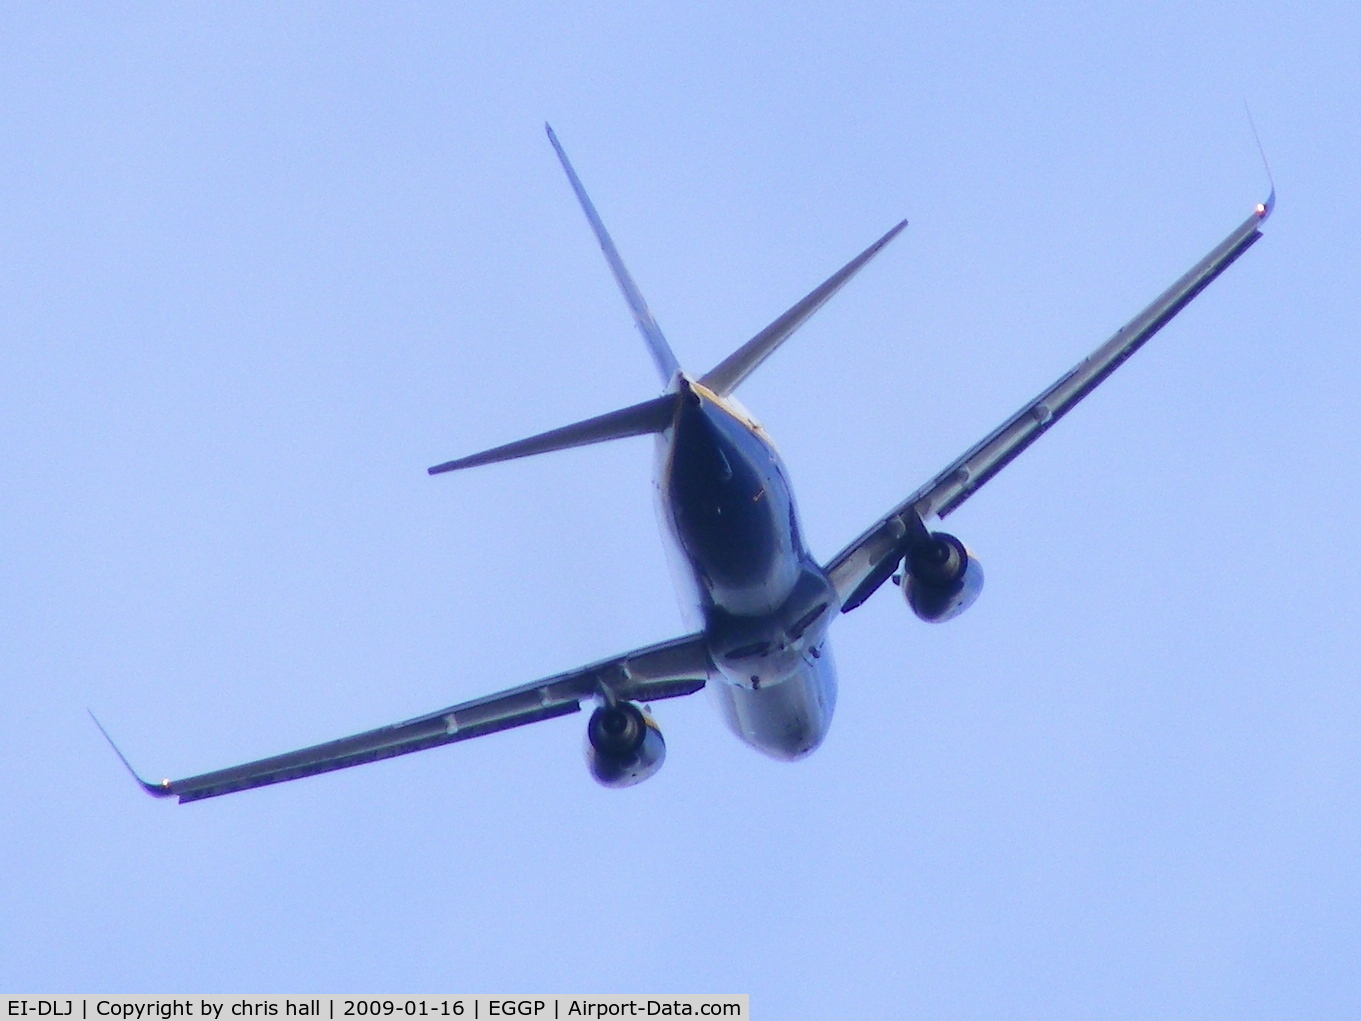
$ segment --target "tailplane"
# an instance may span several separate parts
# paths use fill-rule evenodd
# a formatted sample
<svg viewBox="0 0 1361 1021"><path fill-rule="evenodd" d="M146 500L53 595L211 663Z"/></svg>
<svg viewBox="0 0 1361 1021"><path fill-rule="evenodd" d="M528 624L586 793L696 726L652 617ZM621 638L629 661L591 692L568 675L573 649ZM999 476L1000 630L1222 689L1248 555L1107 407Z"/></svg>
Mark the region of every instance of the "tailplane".
<svg viewBox="0 0 1361 1021"><path fill-rule="evenodd" d="M907 221L903 220L731 355L699 380L706 388L720 395L729 394L869 261L906 227Z"/></svg>
<svg viewBox="0 0 1361 1021"><path fill-rule="evenodd" d="M472 455L446 462L428 469L431 475L622 438L661 432L672 424L680 393L672 392L645 402Z"/></svg>
<svg viewBox="0 0 1361 1021"><path fill-rule="evenodd" d="M699 380L705 387L719 395L729 394L907 225L903 220ZM637 327L646 342L664 387L673 387L681 370L678 362L629 272L551 126L544 124L547 134L634 318Z"/></svg>
<svg viewBox="0 0 1361 1021"><path fill-rule="evenodd" d="M651 400L428 468L432 475L621 438L662 432L673 423L677 407L689 385L678 363L550 125L544 125L549 138L648 347L667 393ZM716 394L728 395L782 343L906 226L904 219L698 381Z"/></svg>

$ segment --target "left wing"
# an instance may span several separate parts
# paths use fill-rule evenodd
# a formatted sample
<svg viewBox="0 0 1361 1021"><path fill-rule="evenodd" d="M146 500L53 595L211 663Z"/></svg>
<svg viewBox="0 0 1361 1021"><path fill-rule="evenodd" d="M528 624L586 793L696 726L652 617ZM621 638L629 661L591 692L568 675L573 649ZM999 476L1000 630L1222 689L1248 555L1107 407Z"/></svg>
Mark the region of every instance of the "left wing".
<svg viewBox="0 0 1361 1021"><path fill-rule="evenodd" d="M694 634L637 650L572 671L453 706L414 719L280 755L184 779L152 783L139 778L115 745L114 750L146 792L157 797L176 796L182 803L291 780L418 751L576 712L582 700L597 696L640 701L651 701L691 694L704 687L713 669L702 634Z"/></svg>
<svg viewBox="0 0 1361 1021"><path fill-rule="evenodd" d="M901 503L827 563L825 569L842 602L842 612L848 612L864 602L892 573L912 542L924 534L924 522L931 517L943 518L950 514L1093 390L1200 293L1211 282L1262 236L1258 228L1274 209L1274 188L1268 198L1233 232L1154 301L1079 364Z"/></svg>

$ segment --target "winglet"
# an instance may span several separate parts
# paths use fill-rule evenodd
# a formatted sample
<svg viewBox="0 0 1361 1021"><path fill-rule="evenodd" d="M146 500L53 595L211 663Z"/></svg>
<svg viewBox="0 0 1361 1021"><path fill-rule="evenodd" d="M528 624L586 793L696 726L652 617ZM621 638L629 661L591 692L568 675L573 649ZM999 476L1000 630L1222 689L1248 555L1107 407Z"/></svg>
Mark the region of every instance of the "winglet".
<svg viewBox="0 0 1361 1021"><path fill-rule="evenodd" d="M170 788L170 781L166 779L157 784L150 783L139 776L92 711L87 708L87 712L123 765L145 792L154 797L162 798L170 796L174 793Z"/></svg>
<svg viewBox="0 0 1361 1021"><path fill-rule="evenodd" d="M1259 204L1256 210L1259 219L1263 221L1270 216L1274 208L1276 192L1273 175L1249 106L1245 98L1244 106L1251 130L1270 185L1270 192L1266 201Z"/></svg>
<svg viewBox="0 0 1361 1021"><path fill-rule="evenodd" d="M670 386L680 368L676 359L637 286L625 266L611 238L551 126L545 122L545 130L602 250L631 311L637 327L647 344L664 386Z"/></svg>

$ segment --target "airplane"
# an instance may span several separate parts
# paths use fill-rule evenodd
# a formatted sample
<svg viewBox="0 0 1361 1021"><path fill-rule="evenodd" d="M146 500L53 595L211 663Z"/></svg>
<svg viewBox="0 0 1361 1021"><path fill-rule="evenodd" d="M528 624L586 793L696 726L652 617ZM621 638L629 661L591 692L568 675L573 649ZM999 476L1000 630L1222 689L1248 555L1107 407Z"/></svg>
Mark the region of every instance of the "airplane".
<svg viewBox="0 0 1361 1021"><path fill-rule="evenodd" d="M655 490L672 572L687 609L688 634L412 719L288 753L177 780L144 781L95 720L123 764L148 794L190 802L398 756L575 713L588 701L596 704L586 727L586 756L592 777L607 788L627 788L653 776L665 761L665 742L649 705L709 688L725 724L742 742L777 760L798 761L813 752L829 732L837 698L837 681L827 635L834 618L857 608L892 577L916 617L933 624L952 620L975 603L984 575L977 557L955 536L930 527L953 512L1098 386L1262 236L1259 229L1274 207L1275 191L1218 245L1092 353L823 563L806 546L787 472L767 432L732 393L798 328L907 226L903 220L708 372L696 378L683 371L550 125L546 132L656 367L663 389L660 397L429 468L432 475L626 437L655 436Z"/></svg>

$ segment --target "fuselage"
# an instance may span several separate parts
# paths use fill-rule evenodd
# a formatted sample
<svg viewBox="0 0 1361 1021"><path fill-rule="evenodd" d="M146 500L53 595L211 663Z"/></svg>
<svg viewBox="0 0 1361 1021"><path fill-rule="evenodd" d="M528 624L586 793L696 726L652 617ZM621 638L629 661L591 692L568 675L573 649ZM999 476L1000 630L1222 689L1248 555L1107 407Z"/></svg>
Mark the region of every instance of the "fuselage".
<svg viewBox="0 0 1361 1021"><path fill-rule="evenodd" d="M706 637L711 658L721 677L708 686L727 724L740 739L774 758L797 759L813 751L826 735L835 706L837 681L825 633L840 608L834 589L803 544L796 506L783 463L763 429L737 404L682 376L675 383L681 394L671 426L658 435L655 485L660 521L684 611Z"/></svg>

